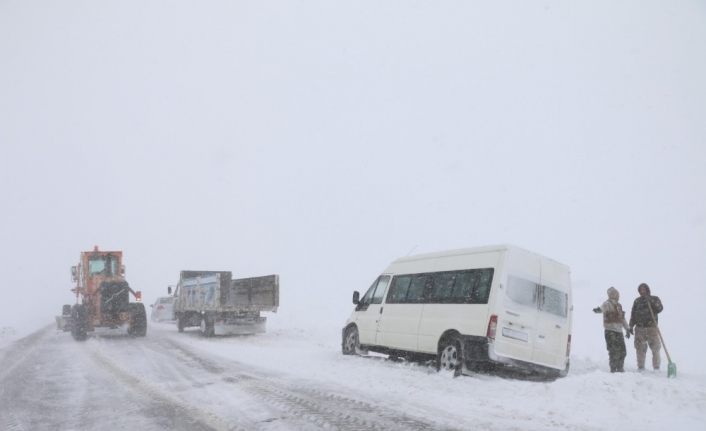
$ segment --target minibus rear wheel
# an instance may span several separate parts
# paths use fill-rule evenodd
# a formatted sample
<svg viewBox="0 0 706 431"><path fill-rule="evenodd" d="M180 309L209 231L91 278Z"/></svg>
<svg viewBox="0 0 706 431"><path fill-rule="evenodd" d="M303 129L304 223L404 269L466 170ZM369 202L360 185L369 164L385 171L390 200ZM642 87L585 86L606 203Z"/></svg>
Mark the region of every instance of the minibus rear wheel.
<svg viewBox="0 0 706 431"><path fill-rule="evenodd" d="M437 371L453 371L455 375L460 375L462 367L463 357L461 339L455 335L448 335L440 341L437 357Z"/></svg>

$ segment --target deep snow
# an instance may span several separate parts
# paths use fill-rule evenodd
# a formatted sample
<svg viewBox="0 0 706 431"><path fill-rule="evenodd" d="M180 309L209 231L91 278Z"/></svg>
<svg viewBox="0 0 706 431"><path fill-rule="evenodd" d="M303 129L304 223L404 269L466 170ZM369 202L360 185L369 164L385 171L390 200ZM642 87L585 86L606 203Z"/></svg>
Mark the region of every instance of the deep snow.
<svg viewBox="0 0 706 431"><path fill-rule="evenodd" d="M666 371L637 373L634 363L634 351L628 342L629 353L624 374L611 374L608 370L606 351L596 352L598 357L605 356L605 360L572 357L572 368L568 377L552 382L521 381L486 375L465 376L455 379L436 373L434 369L424 365L386 361L381 358L344 357L340 352L340 327L313 321L308 324L295 324L290 316L270 317L268 333L257 336L228 338L202 339L194 332L180 337L195 348L230 359L281 372L304 379L314 380L365 394L376 402L405 406L415 414L446 418L451 426L460 424L467 429L475 424L481 429L514 429L529 430L560 429L589 429L654 430L672 427L682 430L701 430L706 419L706 375L680 368L677 379L667 379ZM170 324L152 325L152 332L174 331ZM596 330L602 333L599 325Z"/></svg>
<svg viewBox="0 0 706 431"><path fill-rule="evenodd" d="M151 303L184 268L229 269L240 275L282 274L282 307L263 336L208 340L175 334L169 326L151 325L147 341L174 336L202 352L369 394L371 399L466 423L484 417L496 428L701 429L706 345L698 337L706 331L701 305L706 299L706 209L704 196L706 63L702 54L706 17L703 2L624 1L510 1L483 5L466 2L215 2L157 1L140 2L0 2L0 162L2 297L6 305L0 323L0 369L6 344L43 326L71 299L69 271L80 251L94 246L126 250L129 282ZM574 272L574 321L571 375L554 383L522 382L483 376L449 380L417 365L340 356L338 339L353 288L363 291L381 268L400 255L509 241L568 263ZM632 343L628 342L627 374L609 375L600 319L589 311L605 299L605 289L615 284L627 311L640 282L647 281L666 306L660 321L680 374L672 381L657 373L636 374ZM203 210L211 202L228 202L220 212ZM111 340L93 339L88 345L111 346ZM106 177L111 179L115 193L106 193Z"/></svg>
<svg viewBox="0 0 706 431"><path fill-rule="evenodd" d="M680 368L677 379L667 379L665 371L636 373L631 347L624 374L612 374L607 371L607 360L605 351L596 351L593 357L572 357L572 368L568 377L551 382L526 381L479 374L457 378L438 373L429 365L385 360L382 356L348 357L340 354L340 325L333 321L309 319L305 316L282 312L269 315L268 333L252 336L220 337L205 340L194 330L179 334L172 323L150 323L147 341L157 344L159 340L170 339L187 346L205 357L217 358L220 363L235 363L268 373L275 373L284 381L301 382L378 405L386 405L415 417L421 417L443 426L464 429L530 430L563 429L590 430L594 429L655 430L671 427L682 430L701 430L706 419L706 376L698 370ZM130 363L129 369L145 373L143 380L156 379L156 373L150 370L152 359L126 358ZM116 340L106 337L94 337L88 342L100 349L111 349ZM20 335L4 329L0 343L6 344ZM224 387L209 389L225 396L238 397ZM56 336L70 338L69 334L57 332Z"/></svg>

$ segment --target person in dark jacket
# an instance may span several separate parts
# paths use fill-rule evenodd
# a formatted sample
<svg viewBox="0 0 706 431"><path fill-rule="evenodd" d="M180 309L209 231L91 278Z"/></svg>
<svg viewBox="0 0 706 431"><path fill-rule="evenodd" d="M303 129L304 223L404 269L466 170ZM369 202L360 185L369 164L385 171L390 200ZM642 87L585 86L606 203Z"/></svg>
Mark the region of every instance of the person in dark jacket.
<svg viewBox="0 0 706 431"><path fill-rule="evenodd" d="M651 295L650 287L645 283L643 283L638 286L639 297L634 301L631 313L629 325L630 329L635 331L634 346L636 351L638 370L644 370L647 348L649 347L652 353L652 365L655 370L659 370L660 366L660 353L661 345L657 328L658 314L663 310L663 306L659 297Z"/></svg>
<svg viewBox="0 0 706 431"><path fill-rule="evenodd" d="M626 332L624 337L630 339L631 331L625 319L625 315L622 306L619 302L619 291L612 286L607 290L608 298L600 307L593 308L594 313L602 313L603 317L604 333L606 342L606 346L609 353L609 364L611 372L624 372L624 360L626 356L626 347L623 338L623 328Z"/></svg>

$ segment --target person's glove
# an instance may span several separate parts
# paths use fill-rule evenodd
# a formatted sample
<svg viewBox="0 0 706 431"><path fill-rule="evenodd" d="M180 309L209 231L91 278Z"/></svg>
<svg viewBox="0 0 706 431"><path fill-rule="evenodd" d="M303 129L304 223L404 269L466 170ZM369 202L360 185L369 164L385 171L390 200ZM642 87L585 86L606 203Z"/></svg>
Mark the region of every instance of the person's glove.
<svg viewBox="0 0 706 431"><path fill-rule="evenodd" d="M597 307L592 310L595 313L601 313L602 311L603 310L599 307Z"/></svg>
<svg viewBox="0 0 706 431"><path fill-rule="evenodd" d="M629 331L626 331L625 337L626 339L630 339L631 333L631 331L627 330Z"/></svg>

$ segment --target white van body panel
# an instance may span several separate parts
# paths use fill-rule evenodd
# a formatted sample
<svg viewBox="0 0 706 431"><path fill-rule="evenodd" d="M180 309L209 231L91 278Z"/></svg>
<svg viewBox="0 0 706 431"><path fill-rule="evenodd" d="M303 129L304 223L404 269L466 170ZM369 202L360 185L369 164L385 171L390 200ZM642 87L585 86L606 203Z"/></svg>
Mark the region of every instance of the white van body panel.
<svg viewBox="0 0 706 431"><path fill-rule="evenodd" d="M462 334L474 334L485 335L487 330L489 314L488 304L423 304L418 334L418 352L437 354L438 343L443 333L449 330L455 330ZM415 270L411 273L470 269L497 268L503 253L495 251L483 251L478 253L468 253L444 258L440 257L432 259L426 265L420 266L423 270ZM452 328L450 322L455 322ZM494 287L490 287L493 293Z"/></svg>
<svg viewBox="0 0 706 431"><path fill-rule="evenodd" d="M419 346L417 341L419 328L423 307L417 304L385 304L383 311L380 315L378 330L377 344L400 350L417 351Z"/></svg>
<svg viewBox="0 0 706 431"><path fill-rule="evenodd" d="M440 340L444 334L453 331L475 343L484 340L488 360L492 362L537 365L557 370L564 370L568 363L567 342L571 332L571 293L570 272L568 266L526 250L508 245L500 245L427 254L400 258L391 263L383 274L393 277L385 283L383 297L378 304L370 304L353 312L346 325L354 323L359 327L360 343L371 349L403 351L433 355L437 354ZM395 278L406 275L427 274L426 280L438 280L432 274L440 271L493 270L487 303L436 303L433 296L423 298L414 303L388 302ZM486 337L491 316L498 316L495 339ZM434 293L436 281L427 282L428 288Z"/></svg>
<svg viewBox="0 0 706 431"><path fill-rule="evenodd" d="M565 316L547 312L540 313L537 330L540 337L544 335L543 339L538 339L533 358L533 362L555 368L564 368L567 347L566 343L572 328L571 314L572 310L572 297L570 275L567 267L554 261L546 259L542 262L541 284L545 286L566 294L566 300L565 309Z"/></svg>
<svg viewBox="0 0 706 431"><path fill-rule="evenodd" d="M425 304L423 308L419 327L418 346L418 351L423 353L436 354L438 349L438 344L443 333L449 330L454 330L462 334L486 334L488 323L488 307L483 305L472 305L473 309L469 309L469 305L455 304ZM449 321L457 322L452 328L449 324Z"/></svg>
<svg viewBox="0 0 706 431"><path fill-rule="evenodd" d="M532 360L538 313L536 305L513 300L510 294L515 286L514 282L522 280L531 283L533 287L540 282L541 266L541 257L523 250L517 249L506 253L505 266L504 270L499 276L502 288L495 292L496 300L494 310L498 317L498 328L494 346L494 353L500 356L517 360L526 361ZM516 292L515 296L520 296L521 292ZM518 289L524 286L517 286Z"/></svg>
<svg viewBox="0 0 706 431"><path fill-rule="evenodd" d="M362 312L354 312L355 321L359 331L359 339L361 344L367 344L372 345L379 344L380 340L378 339L380 314L382 310L382 299L387 292L387 287L392 276L387 274L383 274L374 281L369 290L380 290L373 299Z"/></svg>

